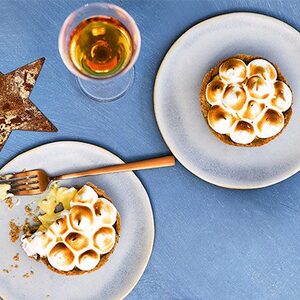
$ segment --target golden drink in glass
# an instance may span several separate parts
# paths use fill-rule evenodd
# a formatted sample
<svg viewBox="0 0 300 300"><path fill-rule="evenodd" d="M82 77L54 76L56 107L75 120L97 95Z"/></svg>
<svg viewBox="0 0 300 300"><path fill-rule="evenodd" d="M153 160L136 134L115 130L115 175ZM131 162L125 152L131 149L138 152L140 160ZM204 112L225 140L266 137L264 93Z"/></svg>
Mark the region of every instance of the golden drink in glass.
<svg viewBox="0 0 300 300"><path fill-rule="evenodd" d="M125 94L133 80L134 74L133 66L138 56L140 48L140 34L136 24L127 12L115 5L106 3L94 3L88 4L72 13L66 20L62 27L59 38L59 50L62 58L68 69L78 77L79 84L83 92L92 98L99 101L109 101L114 100Z"/></svg>
<svg viewBox="0 0 300 300"><path fill-rule="evenodd" d="M133 49L131 36L127 29L121 22L114 18L103 16L96 16L82 21L73 31L71 35L69 48L71 60L78 70L88 76L96 77L97 78L113 76L123 70L128 64L131 58Z"/></svg>

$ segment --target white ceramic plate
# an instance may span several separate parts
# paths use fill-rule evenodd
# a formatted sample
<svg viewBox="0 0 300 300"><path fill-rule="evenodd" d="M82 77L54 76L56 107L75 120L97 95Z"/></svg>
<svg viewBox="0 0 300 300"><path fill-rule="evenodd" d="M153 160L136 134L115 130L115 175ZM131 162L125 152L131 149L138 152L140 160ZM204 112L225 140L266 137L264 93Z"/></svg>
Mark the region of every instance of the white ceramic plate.
<svg viewBox="0 0 300 300"><path fill-rule="evenodd" d="M33 198L26 197L20 198L21 204L9 211L4 203L0 203L0 296L6 300L21 299L110 299L120 299L126 296L133 288L140 278L147 264L152 250L154 235L154 225L152 211L148 196L142 184L133 172L89 177L61 182L61 185L82 185L89 181L104 189L112 199L120 214L122 228L120 241L109 261L100 269L90 274L79 276L66 276L57 274L47 269L45 265L28 258L22 251L19 240L14 244L9 241L8 222L14 217L20 224L24 219L24 206L30 202ZM50 175L112 164L123 163L121 159L101 147L79 142L56 142L33 149L18 156L0 170L2 174L18 171L23 169L44 168ZM12 258L16 253L20 253L19 268L11 268L10 265L16 263ZM31 270L35 273L26 280L21 276ZM7 275L1 269L12 269ZM40 195L34 198L39 199Z"/></svg>
<svg viewBox="0 0 300 300"><path fill-rule="evenodd" d="M160 130L169 148L180 162L193 173L204 180L223 187L245 189L263 187L279 182L296 173L300 168L300 34L292 27L274 18L254 13L231 13L209 19L196 25L182 35L169 50L161 65L155 82L154 97L155 113ZM200 110L199 93L202 80L207 71L213 67L219 61L237 53L261 56L277 64L287 79L293 91L294 99L292 120L280 136L268 144L257 148L247 148L230 146L221 142L210 132Z"/></svg>

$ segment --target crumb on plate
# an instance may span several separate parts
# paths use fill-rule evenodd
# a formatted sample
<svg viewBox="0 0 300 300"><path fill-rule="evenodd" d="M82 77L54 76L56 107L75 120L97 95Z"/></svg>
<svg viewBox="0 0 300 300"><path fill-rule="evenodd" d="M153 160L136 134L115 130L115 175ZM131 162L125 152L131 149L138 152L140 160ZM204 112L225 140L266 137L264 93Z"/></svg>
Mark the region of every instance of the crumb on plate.
<svg viewBox="0 0 300 300"><path fill-rule="evenodd" d="M20 234L21 228L20 230L20 226L17 225L14 220L11 220L9 223L10 230L9 233L11 241L14 243L15 243L17 239L18 240Z"/></svg>
<svg viewBox="0 0 300 300"><path fill-rule="evenodd" d="M26 273L21 276L26 279L33 275L34 273L32 270L31 271Z"/></svg>
<svg viewBox="0 0 300 300"><path fill-rule="evenodd" d="M19 253L16 253L15 257L14 255L13 258L14 261L19 261L20 257L19 259Z"/></svg>

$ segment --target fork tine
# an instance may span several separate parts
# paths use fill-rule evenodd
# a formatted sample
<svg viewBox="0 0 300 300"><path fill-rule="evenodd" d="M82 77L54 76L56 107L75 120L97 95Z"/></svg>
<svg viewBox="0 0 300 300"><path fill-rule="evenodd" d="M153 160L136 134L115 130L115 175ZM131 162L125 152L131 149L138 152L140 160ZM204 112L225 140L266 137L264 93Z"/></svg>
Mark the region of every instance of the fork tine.
<svg viewBox="0 0 300 300"><path fill-rule="evenodd" d="M6 184L6 183L8 184L18 181L26 179L26 177L18 177L14 178L16 177L12 177L8 179L2 179L0 180L0 184Z"/></svg>
<svg viewBox="0 0 300 300"><path fill-rule="evenodd" d="M29 186L23 185L25 186L20 186L14 189L11 189L10 192L17 192L27 190L34 190L39 189L39 186L37 185L33 186Z"/></svg>
<svg viewBox="0 0 300 300"><path fill-rule="evenodd" d="M25 187L21 186L18 188L10 190L11 193L18 196L19 195L31 195L40 193L40 189L39 186L30 186Z"/></svg>
<svg viewBox="0 0 300 300"><path fill-rule="evenodd" d="M15 189L17 187L24 186L22 185L26 186L24 185L28 186L33 184L37 184L40 182L36 180L34 181L25 181L21 180L23 181L15 181L17 182L10 185L11 187L11 189Z"/></svg>
<svg viewBox="0 0 300 300"><path fill-rule="evenodd" d="M19 173L14 174L13 179L14 177L15 182L10 182L11 188L9 192L10 192L15 195L20 196L41 194L42 193L46 190L50 181L48 174L44 171L40 169L33 169L35 170L31 170Z"/></svg>
<svg viewBox="0 0 300 300"><path fill-rule="evenodd" d="M44 170L40 169L32 169L34 170L23 171L25 172L16 173L10 178L6 180L2 180L2 183L8 183L11 187L9 192L15 195L34 195L43 193L47 188L52 179L48 175ZM0 182L1 185L1 179Z"/></svg>
<svg viewBox="0 0 300 300"><path fill-rule="evenodd" d="M39 177L35 174L32 174L32 171L26 171L28 172L23 172L12 174L12 177L5 179L0 179L0 184L12 184L14 182L23 180L27 180L29 179Z"/></svg>

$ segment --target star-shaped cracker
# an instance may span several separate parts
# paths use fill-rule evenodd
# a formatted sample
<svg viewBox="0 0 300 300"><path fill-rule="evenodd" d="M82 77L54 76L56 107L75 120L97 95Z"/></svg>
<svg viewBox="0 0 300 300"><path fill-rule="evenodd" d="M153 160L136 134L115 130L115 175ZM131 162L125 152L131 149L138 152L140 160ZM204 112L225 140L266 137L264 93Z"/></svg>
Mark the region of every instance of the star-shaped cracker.
<svg viewBox="0 0 300 300"><path fill-rule="evenodd" d="M30 100L29 96L39 75L45 59L41 58L33 62L17 69L7 74L0 73L0 151L13 129L14 130L46 131L52 132L57 131L55 127L41 112Z"/></svg>

